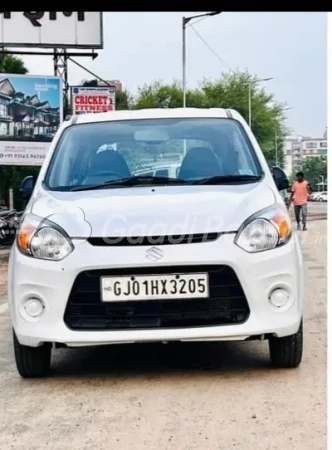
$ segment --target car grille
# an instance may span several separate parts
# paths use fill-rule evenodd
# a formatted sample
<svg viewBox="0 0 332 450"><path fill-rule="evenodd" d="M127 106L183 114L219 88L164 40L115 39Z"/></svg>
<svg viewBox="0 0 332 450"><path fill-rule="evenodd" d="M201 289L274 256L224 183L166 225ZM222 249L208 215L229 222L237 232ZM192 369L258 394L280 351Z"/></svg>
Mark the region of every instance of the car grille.
<svg viewBox="0 0 332 450"><path fill-rule="evenodd" d="M209 233L175 235L140 236L112 237L89 237L88 242L94 246L140 246L163 245L191 244L196 243L211 242L216 240L222 233L211 232Z"/></svg>
<svg viewBox="0 0 332 450"><path fill-rule="evenodd" d="M97 270L83 272L78 275L73 285L67 304L64 316L65 323L71 330L115 330L181 328L203 326L211 326L243 323L248 319L250 311L244 292L234 271L228 266L210 266L188 266ZM152 300L120 302L101 302L100 278L104 276L135 275L145 275L176 273L196 273L208 272L209 280L210 298L190 299Z"/></svg>

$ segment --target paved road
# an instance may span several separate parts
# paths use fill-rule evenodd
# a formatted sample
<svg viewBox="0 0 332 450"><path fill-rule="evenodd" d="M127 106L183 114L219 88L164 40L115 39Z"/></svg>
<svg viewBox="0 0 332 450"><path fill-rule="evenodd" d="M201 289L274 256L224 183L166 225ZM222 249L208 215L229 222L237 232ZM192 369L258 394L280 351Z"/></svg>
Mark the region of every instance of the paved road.
<svg viewBox="0 0 332 450"><path fill-rule="evenodd" d="M327 202L309 202L308 207L308 213L317 214L327 214Z"/></svg>
<svg viewBox="0 0 332 450"><path fill-rule="evenodd" d="M96 349L57 350L54 360L55 376L46 380L23 380L18 377L13 360L10 328L4 293L6 287L0 283L0 449L123 450L153 450L157 449L202 450L292 450L322 450L327 448L326 435L326 221L310 222L308 233L303 234L303 249L306 263L305 348L303 364L296 370L272 370L269 365L266 342L126 346ZM5 277L5 268L2 261L0 276Z"/></svg>

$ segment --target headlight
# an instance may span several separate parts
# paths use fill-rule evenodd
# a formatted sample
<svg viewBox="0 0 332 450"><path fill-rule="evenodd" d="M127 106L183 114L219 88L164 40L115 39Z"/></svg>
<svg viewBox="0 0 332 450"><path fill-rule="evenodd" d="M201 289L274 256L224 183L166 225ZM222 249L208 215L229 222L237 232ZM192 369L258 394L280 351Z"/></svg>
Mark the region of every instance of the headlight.
<svg viewBox="0 0 332 450"><path fill-rule="evenodd" d="M235 242L239 247L248 252L253 253L269 250L277 247L283 245L288 242L291 236L291 223L288 216L280 206L274 206L263 210L250 217L240 228L235 238Z"/></svg>
<svg viewBox="0 0 332 450"><path fill-rule="evenodd" d="M27 255L40 259L56 261L60 261L70 254L73 251L74 247L69 237L63 229L56 224L47 219L43 219L33 214L27 214L23 219L17 235L17 243L20 250Z"/></svg>

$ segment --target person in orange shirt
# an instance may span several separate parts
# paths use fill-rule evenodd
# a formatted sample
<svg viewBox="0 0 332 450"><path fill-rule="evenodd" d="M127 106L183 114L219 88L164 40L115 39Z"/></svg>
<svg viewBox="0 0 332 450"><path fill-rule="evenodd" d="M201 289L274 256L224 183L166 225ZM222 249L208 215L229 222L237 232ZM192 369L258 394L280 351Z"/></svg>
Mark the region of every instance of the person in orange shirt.
<svg viewBox="0 0 332 450"><path fill-rule="evenodd" d="M304 178L303 172L298 172L296 175L297 179L294 183L292 187L292 191L288 207L293 200L294 204L294 208L295 216L297 224L297 229L300 230L300 216L302 215L303 230L307 230L306 224L307 220L307 207L309 196L312 191L310 184Z"/></svg>

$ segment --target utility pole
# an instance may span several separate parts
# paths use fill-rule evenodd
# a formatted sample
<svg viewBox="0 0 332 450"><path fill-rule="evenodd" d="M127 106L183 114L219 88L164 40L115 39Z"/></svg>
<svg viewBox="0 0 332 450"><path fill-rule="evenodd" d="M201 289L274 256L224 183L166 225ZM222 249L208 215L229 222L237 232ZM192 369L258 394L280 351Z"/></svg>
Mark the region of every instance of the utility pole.
<svg viewBox="0 0 332 450"><path fill-rule="evenodd" d="M254 80L253 81L249 80L248 87L248 109L249 113L248 114L249 118L248 119L250 129L252 126L252 84L255 84L260 82L273 80L273 77L268 77L270 78L265 78Z"/></svg>
<svg viewBox="0 0 332 450"><path fill-rule="evenodd" d="M206 13L188 17L182 17L182 79L183 101L183 108L187 107L186 106L186 26L192 19L205 17L217 15L221 13L221 11L217 11L217 12Z"/></svg>
<svg viewBox="0 0 332 450"><path fill-rule="evenodd" d="M275 165L278 166L278 131L276 127L275 132ZM285 107L287 108L283 108L282 111L286 111L292 109L292 107Z"/></svg>
<svg viewBox="0 0 332 450"><path fill-rule="evenodd" d="M183 74L182 79L183 101L183 108L187 107L186 106L186 22L186 18L182 16L182 76Z"/></svg>
<svg viewBox="0 0 332 450"><path fill-rule="evenodd" d="M249 126L251 129L252 125L252 120L251 116L252 112L251 103L251 83L249 83L248 92L249 90L248 95L249 95L248 100L249 119Z"/></svg>
<svg viewBox="0 0 332 450"><path fill-rule="evenodd" d="M275 165L278 166L278 134L276 129L275 132Z"/></svg>

